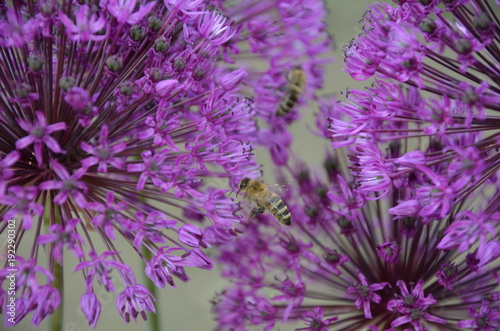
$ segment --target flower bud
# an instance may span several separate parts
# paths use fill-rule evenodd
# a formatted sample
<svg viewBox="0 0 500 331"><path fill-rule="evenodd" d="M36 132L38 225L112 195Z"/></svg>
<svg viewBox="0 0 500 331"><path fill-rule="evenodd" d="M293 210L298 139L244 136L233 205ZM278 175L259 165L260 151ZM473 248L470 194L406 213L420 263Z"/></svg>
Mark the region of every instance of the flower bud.
<svg viewBox="0 0 500 331"><path fill-rule="evenodd" d="M28 59L28 65L30 69L34 72L37 72L41 70L43 66L44 62L42 57L38 55L30 55Z"/></svg>
<svg viewBox="0 0 500 331"><path fill-rule="evenodd" d="M231 90L237 87L241 82L248 74L245 70L243 66L242 68L239 69L227 74L223 76L220 82L221 85L224 90L227 91Z"/></svg>
<svg viewBox="0 0 500 331"><path fill-rule="evenodd" d="M106 60L106 64L109 70L116 72L120 70L123 66L123 62L121 58L117 56L111 56Z"/></svg>
<svg viewBox="0 0 500 331"><path fill-rule="evenodd" d="M155 86L156 93L161 97L165 97L169 95L173 89L175 89L178 85L178 81L173 79L168 79L170 80L165 80L158 82Z"/></svg>

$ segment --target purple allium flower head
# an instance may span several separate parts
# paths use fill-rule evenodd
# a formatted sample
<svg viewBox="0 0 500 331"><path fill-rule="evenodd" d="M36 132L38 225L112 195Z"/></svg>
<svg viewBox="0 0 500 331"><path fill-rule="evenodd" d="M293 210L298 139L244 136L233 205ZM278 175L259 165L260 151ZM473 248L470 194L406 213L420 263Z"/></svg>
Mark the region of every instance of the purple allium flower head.
<svg viewBox="0 0 500 331"><path fill-rule="evenodd" d="M366 173L373 172L374 161L366 163L367 150L381 150L376 161L384 171L372 177L379 180L387 178L391 184L407 192L398 198L399 202L388 211L402 221L414 218L425 224L435 221L445 222L437 249L450 250L458 249L462 253L478 244L477 252L469 256L470 267L474 269L497 256L490 248L498 246L498 165L496 161L499 141L494 122L500 99L499 82L496 74L500 60L494 44L499 41L497 10L486 1L465 1L445 1L444 8L435 1L405 1L396 7L385 4L372 5L365 16L364 33L352 42L345 50L347 71L356 79L376 78L374 85L366 91L351 90L347 100L328 110L330 126L323 132L331 138L333 147L351 146L357 185L375 188L371 198L379 199L387 193L386 187L369 186L366 182ZM455 273L448 269L441 276L442 285L449 284L445 279ZM418 150L404 153L403 147L407 145ZM343 123L350 131L345 130L337 123Z"/></svg>
<svg viewBox="0 0 500 331"><path fill-rule="evenodd" d="M336 147L351 145L359 185L373 188L377 199L386 193L386 187L371 184L388 178L388 183L409 188L412 192L389 212L400 217L421 217L424 222L443 219L452 212L454 206L465 203L473 194L482 194L488 186L495 187L496 176L497 136L493 122L500 100L496 72L500 59L494 45L498 39L497 12L485 1L444 1L446 7L438 6L438 1L401 1L397 8L387 4L372 5L365 16L364 34L355 39L345 50L346 70L356 79L375 78L375 83L366 91L350 90L347 101L341 103L329 112L330 124L325 134L332 138L332 145ZM395 151L366 163L367 146L378 150L383 143ZM409 144L419 150L419 154L401 155L401 146ZM494 206L486 207L491 213L496 211ZM367 174L372 174L371 181L366 180ZM374 164L378 165L378 174L374 170Z"/></svg>
<svg viewBox="0 0 500 331"><path fill-rule="evenodd" d="M284 323L305 325L301 330L455 330L461 327L494 328L500 296L498 224L500 191L498 180L498 137L495 112L500 100L498 74L498 21L491 1L455 1L394 1L400 5L376 4L365 14L366 31L346 48L346 69L356 79L376 78L375 83L364 91L350 90L345 101L334 103L323 102L317 123L321 135L330 138L334 152L329 152L324 163L326 174L309 170L286 143L276 158L277 178L291 182L289 191L281 196L293 216L293 225L283 228L267 211L250 220L243 236L221 247L218 259L223 276L233 281L214 303L220 329L243 330L256 322L251 318L256 302L263 301L270 305L268 318ZM259 325L267 327L271 322L260 320ZM255 31L264 28L263 24L253 26ZM348 164L349 173L340 166ZM273 123L271 132L278 132Z"/></svg>
<svg viewBox="0 0 500 331"><path fill-rule="evenodd" d="M225 289L214 303L220 329L241 329L256 324L267 329L271 320L284 323L303 323L299 330L363 330L370 327L374 330L446 330L456 328L458 320L463 318L472 304L485 299L492 305L499 305L494 293L500 293L500 287L495 272L498 268L498 254L487 248L494 242L488 227L480 231L481 224L477 225L476 236L469 240L462 252L458 243L452 243L445 249L439 248L448 224L444 221L427 223L419 216L397 217L387 212L410 192L406 185L399 187L389 185L387 195L375 200L371 198L372 191L356 184L355 179L340 168L337 177L329 176L331 159L345 165L345 156L340 149L327 157L325 176L307 170L303 164L287 167L277 167L278 178L290 175L290 190L282 196L293 216L293 223L289 228L277 223L267 211L250 220L243 235L221 247L217 261L223 268L222 275L230 279L233 285ZM267 302L266 319L257 320L251 317L255 314L255 302ZM468 255L479 257L483 261L474 262ZM489 244L481 245L481 238ZM466 213L459 217L473 216Z"/></svg>
<svg viewBox="0 0 500 331"><path fill-rule="evenodd" d="M227 191L244 177L260 177L253 151L257 133L254 102L240 92L248 73L241 65L229 64L228 49L235 49L249 17L264 18L258 7L247 17L236 14L240 7L231 5L231 16L205 1L144 1L102 0L91 6L88 2L74 1L63 4L57 1L9 2L0 6L0 127L0 213L2 234L7 231L7 222L15 222L17 246L30 245L23 233L31 230L36 238L28 257L16 257L16 265L2 265L1 282L7 283L7 268L14 267L25 276L17 276L18 311L16 323L32 312L36 326L58 307L62 289L33 275L42 273L52 280L55 264L64 264L71 255L78 261L73 278L86 282L86 290L81 299L81 307L91 326L96 327L100 314L100 303L94 292L99 283L107 291L114 292L117 273L127 288L117 299L117 308L126 321L155 311L153 295L136 282L127 257L122 255L124 245L131 245L146 266L145 274L158 286L175 285L175 279L186 281L189 267L211 269L213 264L203 250L216 243L229 241L237 235L242 218L234 214L239 207L225 195ZM47 264L37 256L42 249L51 257ZM99 250L97 241L105 241L106 250ZM2 291L0 296L4 308L7 298ZM261 55L269 62L272 57ZM270 8L279 8L275 2ZM253 70L250 62L245 66Z"/></svg>

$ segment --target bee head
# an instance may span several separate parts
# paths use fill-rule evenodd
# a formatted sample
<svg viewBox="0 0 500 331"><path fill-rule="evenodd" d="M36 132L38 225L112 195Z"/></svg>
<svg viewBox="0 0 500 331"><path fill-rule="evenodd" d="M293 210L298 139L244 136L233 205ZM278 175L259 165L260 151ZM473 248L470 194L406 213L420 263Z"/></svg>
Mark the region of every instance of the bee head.
<svg viewBox="0 0 500 331"><path fill-rule="evenodd" d="M240 182L239 186L239 190L244 190L246 187L249 181L249 178L245 178Z"/></svg>
<svg viewBox="0 0 500 331"><path fill-rule="evenodd" d="M240 191L244 191L246 188L248 184L248 182L251 180L248 178L244 178L239 184L237 194L235 195L238 195Z"/></svg>
<svg viewBox="0 0 500 331"><path fill-rule="evenodd" d="M236 188L238 188L236 195L237 197L239 193L239 192L245 189L250 179L249 178L245 178L239 182L236 186L234 186L229 195L229 196L233 193Z"/></svg>

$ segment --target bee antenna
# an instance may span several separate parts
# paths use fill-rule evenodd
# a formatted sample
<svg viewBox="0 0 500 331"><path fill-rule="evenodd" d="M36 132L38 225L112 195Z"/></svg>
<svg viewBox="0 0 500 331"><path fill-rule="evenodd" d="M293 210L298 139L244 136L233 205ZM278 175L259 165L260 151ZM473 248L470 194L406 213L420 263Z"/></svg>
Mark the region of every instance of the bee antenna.
<svg viewBox="0 0 500 331"><path fill-rule="evenodd" d="M235 190L238 186L238 184L234 185L231 191L228 196L229 198L231 195Z"/></svg>

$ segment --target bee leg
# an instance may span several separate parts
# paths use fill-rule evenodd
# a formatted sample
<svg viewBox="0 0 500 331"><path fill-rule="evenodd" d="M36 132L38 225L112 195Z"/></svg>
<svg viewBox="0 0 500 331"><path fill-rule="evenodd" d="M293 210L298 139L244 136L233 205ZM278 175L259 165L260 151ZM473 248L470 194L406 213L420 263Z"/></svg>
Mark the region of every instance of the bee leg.
<svg viewBox="0 0 500 331"><path fill-rule="evenodd" d="M260 210L256 207L252 209L249 214L249 218L253 218L254 217L258 214L258 210Z"/></svg>
<svg viewBox="0 0 500 331"><path fill-rule="evenodd" d="M253 217L257 216L257 214L263 213L265 210L265 208L259 207L261 208L257 207L254 207L250 212L249 217L250 217L254 218Z"/></svg>

